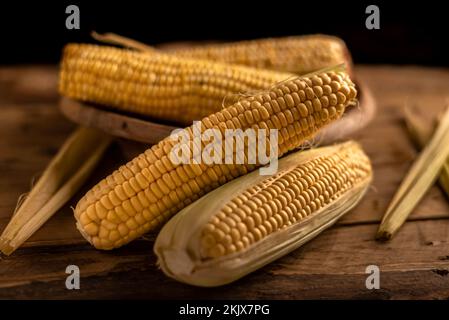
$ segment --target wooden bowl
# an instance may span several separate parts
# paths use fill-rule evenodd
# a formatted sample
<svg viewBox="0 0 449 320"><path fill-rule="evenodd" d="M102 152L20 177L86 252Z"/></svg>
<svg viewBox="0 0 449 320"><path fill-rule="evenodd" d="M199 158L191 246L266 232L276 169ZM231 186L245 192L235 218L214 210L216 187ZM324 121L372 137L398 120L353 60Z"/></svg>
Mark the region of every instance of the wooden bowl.
<svg viewBox="0 0 449 320"><path fill-rule="evenodd" d="M77 101L63 97L60 102L60 109L67 118L76 123L85 126L99 129L114 136L140 142L147 144L155 144L164 138L170 135L172 131L178 127L175 125L148 119L138 115L123 113L119 111ZM359 105L355 107L350 108L341 119L325 127L314 140L318 144L327 144L347 138L352 134L366 126L374 116L376 108L375 101L369 89L364 84L359 82L357 86L359 90Z"/></svg>

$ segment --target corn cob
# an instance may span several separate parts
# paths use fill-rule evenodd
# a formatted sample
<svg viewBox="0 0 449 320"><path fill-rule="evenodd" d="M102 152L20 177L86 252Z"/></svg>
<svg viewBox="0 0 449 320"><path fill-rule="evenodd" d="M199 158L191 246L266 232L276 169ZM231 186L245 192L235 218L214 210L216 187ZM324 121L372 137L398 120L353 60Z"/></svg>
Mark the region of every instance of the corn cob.
<svg viewBox="0 0 449 320"><path fill-rule="evenodd" d="M279 38L272 38L217 44L198 45L185 48L165 48L165 52L167 52L183 58L204 59L234 64L244 65L252 67L268 69L299 74L306 74L324 68L344 63L350 68L351 66L351 58L348 50L343 40L336 37L324 35L310 35L308 36L295 36Z"/></svg>
<svg viewBox="0 0 449 320"><path fill-rule="evenodd" d="M217 286L231 282L292 251L321 232L358 203L369 185L372 175L370 161L356 142L348 142L338 145L294 153L280 160L278 173L268 178L259 175L255 172L234 180L212 192L181 211L163 227L156 240L154 250L158 257L158 263L165 274L180 281L199 286Z"/></svg>
<svg viewBox="0 0 449 320"><path fill-rule="evenodd" d="M278 82L294 77L293 74L258 69L209 61L184 59L172 55L158 54L148 54L110 47L78 44L69 44L65 48L61 66L59 88L61 94L70 98L101 104L121 110L140 114L163 120L167 120L186 125L191 124L193 120L198 120L221 109L223 102L231 104L239 99L238 93L265 89Z"/></svg>
<svg viewBox="0 0 449 320"><path fill-rule="evenodd" d="M216 44L199 44L191 46L183 46L167 44L158 48L163 51L183 58L194 59L202 59L233 64L246 65L246 66L300 74L304 74L328 67L344 63L348 69L348 73L351 74L352 64L352 59L344 41L336 37L317 34L318 35L294 36L279 38L272 38ZM157 49L129 38L112 33L100 34L93 32L92 37L100 42L117 45L152 54L156 53Z"/></svg>
<svg viewBox="0 0 449 320"><path fill-rule="evenodd" d="M170 153L175 143L171 137L167 137L104 179L84 196L76 206L75 213L78 228L88 241L100 249L110 249L118 247L158 227L170 217L206 193L231 180L256 168L258 164L248 164L249 153L245 149L245 162L241 164L225 164L223 153L221 164L174 164L170 158ZM353 103L357 93L355 88L348 75L343 72L330 71L308 76L292 79L277 85L268 91L249 96L234 104L201 120L201 127L207 129L218 129L223 134L226 129L274 129L278 130L277 152L279 156L298 147L316 134L319 129L342 116L346 106ZM192 138L193 126L185 129ZM188 142L182 145L191 151L192 145Z"/></svg>

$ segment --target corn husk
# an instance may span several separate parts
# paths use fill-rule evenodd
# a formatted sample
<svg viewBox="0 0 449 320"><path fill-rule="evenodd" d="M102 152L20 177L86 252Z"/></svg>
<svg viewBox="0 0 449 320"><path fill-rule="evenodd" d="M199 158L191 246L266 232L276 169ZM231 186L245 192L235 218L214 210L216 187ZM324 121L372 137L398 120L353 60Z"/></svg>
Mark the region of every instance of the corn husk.
<svg viewBox="0 0 449 320"><path fill-rule="evenodd" d="M435 124L424 121L422 116L421 116L411 109L407 108L405 111L405 119L407 128L410 135L413 140L419 149L423 149L431 138L435 127ZM439 184L445 193L448 198L449 196L449 157L444 164L441 170L438 180Z"/></svg>
<svg viewBox="0 0 449 320"><path fill-rule="evenodd" d="M382 220L376 236L377 240L389 240L398 230L406 220L409 215L435 181L439 174L449 155L449 108L447 108L434 134L426 146L413 164L407 175L402 182L398 190L392 200Z"/></svg>
<svg viewBox="0 0 449 320"><path fill-rule="evenodd" d="M293 224L270 234L246 248L242 251L216 258L203 259L200 252L200 234L205 223L233 198L250 187L261 182L270 183L267 177L254 172L228 183L203 197L180 212L165 225L158 236L153 249L158 257L158 263L165 274L179 281L194 285L208 287L222 285L232 282L285 255L310 240L329 227L358 203L365 193L371 181L371 170L364 178L351 189L338 195L333 201ZM358 151L356 156L360 156L362 152L359 146L353 142L349 142L339 145L296 152L280 160L277 174L281 175L303 163L319 156L325 156L355 145Z"/></svg>
<svg viewBox="0 0 449 320"><path fill-rule="evenodd" d="M144 52L153 53L157 52L157 49L140 42L133 39L122 36L114 33L110 33L100 34L94 31L91 34L92 38L100 42L107 44L122 46L126 48L132 49Z"/></svg>
<svg viewBox="0 0 449 320"><path fill-rule="evenodd" d="M74 195L88 178L106 149L112 141L111 137L97 130L83 127L79 127L67 140L50 163L37 183L16 210L7 226L0 237L0 251L7 255L9 255L17 249L30 237Z"/></svg>

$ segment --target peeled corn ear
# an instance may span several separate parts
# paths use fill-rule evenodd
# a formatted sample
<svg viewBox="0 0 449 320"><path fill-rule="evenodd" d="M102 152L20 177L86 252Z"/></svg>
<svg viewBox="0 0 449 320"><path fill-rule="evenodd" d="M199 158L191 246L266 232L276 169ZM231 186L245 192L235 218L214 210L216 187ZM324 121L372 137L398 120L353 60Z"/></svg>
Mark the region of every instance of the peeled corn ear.
<svg viewBox="0 0 449 320"><path fill-rule="evenodd" d="M257 168L260 164L252 164L247 160L251 155L246 147L243 151L245 159L242 164L226 164L224 151L221 156L221 162L209 164L173 163L170 156L172 149L178 142L171 137L167 137L101 181L82 198L75 208L75 214L78 228L87 240L99 249L111 249L119 247L162 225L173 215L208 192L233 179ZM348 75L343 72L327 71L304 77L298 77L279 84L267 91L248 96L228 107L203 119L200 123L202 128L220 130L222 137L228 129L245 131L253 128L258 136L260 129L269 130L273 129L278 131L278 141L274 141L278 157L298 147L315 136L320 129L341 117L348 105L354 103L356 96L356 89ZM186 149L192 154L194 150L192 140L181 144L180 149ZM266 146L272 143L266 134L263 138ZM193 126L185 129L192 138ZM207 143L201 140L202 148ZM233 150L233 158L236 154L237 150Z"/></svg>
<svg viewBox="0 0 449 320"><path fill-rule="evenodd" d="M349 74L352 68L352 59L344 41L337 37L319 34L314 35L282 37L276 38L270 38L213 44L199 44L183 47L166 45L161 50L181 58L201 59L273 70L300 74L304 74L342 63L347 64ZM128 38L112 33L100 34L93 32L91 36L100 42L122 46L151 54L157 53L158 49Z"/></svg>
<svg viewBox="0 0 449 320"><path fill-rule="evenodd" d="M372 176L372 171L369 159L356 142L348 142L343 144L294 153L280 160L278 173L268 178L254 172L231 182L210 193L183 210L165 225L156 239L154 250L158 257L158 262L164 273L171 277L183 282L200 286L216 286L230 283L288 253L314 237L328 227L357 204L369 186Z"/></svg>
<svg viewBox="0 0 449 320"><path fill-rule="evenodd" d="M59 91L64 96L82 101L100 104L119 110L148 116L156 119L172 121L181 124L186 125L222 109L224 103L231 104L240 98L239 93L264 90L277 83L296 76L288 73L257 69L243 66L226 64L212 61L182 58L172 55L157 53L150 54L104 46L81 44L69 44L64 49L59 81Z"/></svg>
<svg viewBox="0 0 449 320"><path fill-rule="evenodd" d="M269 38L226 43L200 45L184 48L166 48L166 52L174 54L179 57L211 60L254 67L294 73L299 74L304 74L335 65L344 63L351 69L351 58L348 50L343 40L333 36L319 35L295 36L276 38Z"/></svg>

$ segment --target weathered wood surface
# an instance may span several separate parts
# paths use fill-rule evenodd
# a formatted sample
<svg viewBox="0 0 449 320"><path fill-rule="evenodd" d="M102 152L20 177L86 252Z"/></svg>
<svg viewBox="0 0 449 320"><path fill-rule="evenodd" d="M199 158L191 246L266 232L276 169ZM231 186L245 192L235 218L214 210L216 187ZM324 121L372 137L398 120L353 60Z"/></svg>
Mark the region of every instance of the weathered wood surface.
<svg viewBox="0 0 449 320"><path fill-rule="evenodd" d="M81 194L129 156L124 154L123 143L113 145L107 153L95 174L80 193L27 242L25 246L9 257L0 257L0 298L255 298L291 299L312 298L384 298L389 299L412 298L449 298L449 203L438 187L432 188L394 239L388 243L378 243L373 240L380 219L401 180L417 153L407 134L402 119L402 108L407 104L413 104L435 114L442 108L449 93L449 71L416 67L360 66L356 68L357 76L369 85L377 100L379 111L373 123L353 137L362 143L373 162L375 173L373 186L361 203L334 226L300 249L236 283L221 288L203 289L184 285L167 278L158 270L152 249L154 234L115 251L109 252L96 251L86 243L75 228L71 209ZM75 126L60 114L57 105L59 99L56 88L57 69L53 67L0 67L0 205L0 231L5 227L16 205L17 197L29 189L33 177L37 177ZM77 264L81 270L81 290L70 291L65 288L65 267L70 264ZM381 272L381 289L372 291L365 289L365 267L371 264L379 265Z"/></svg>

